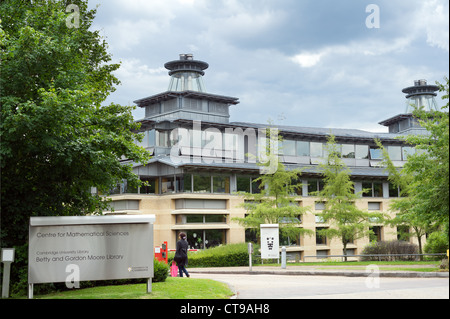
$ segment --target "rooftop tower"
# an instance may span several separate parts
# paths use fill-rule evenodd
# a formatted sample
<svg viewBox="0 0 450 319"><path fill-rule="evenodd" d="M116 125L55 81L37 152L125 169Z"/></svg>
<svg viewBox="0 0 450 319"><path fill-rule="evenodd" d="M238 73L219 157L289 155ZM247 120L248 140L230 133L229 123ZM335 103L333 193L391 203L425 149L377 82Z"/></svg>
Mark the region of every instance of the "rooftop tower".
<svg viewBox="0 0 450 319"><path fill-rule="evenodd" d="M408 87L403 89L402 92L406 94L406 106L405 113L397 115L381 122L378 124L389 127L389 133L408 134L418 135L429 134L426 130L422 128L416 118L413 117L414 106L425 111L437 111L438 109L437 103L435 98L438 94L434 92L439 91L439 87L435 85L428 85L426 80L414 80L414 86Z"/></svg>
<svg viewBox="0 0 450 319"><path fill-rule="evenodd" d="M418 108L423 109L427 111L437 111L438 109L437 103L435 98L438 94L434 92L439 91L439 87L435 85L428 85L426 80L414 80L414 86L403 89L402 92L406 94L406 108L405 112L406 114L414 112L412 105L414 105Z"/></svg>
<svg viewBox="0 0 450 319"><path fill-rule="evenodd" d="M210 66L206 62L195 60L192 54L180 54L179 60L171 61L164 64L165 68L169 70L170 83L167 91L134 101L140 108L145 108L145 118L139 121L146 127L151 127L156 123L178 123L195 120L204 122L228 124L230 119L229 109L231 105L235 105L239 103L239 98L207 93L203 81L204 71Z"/></svg>
<svg viewBox="0 0 450 319"><path fill-rule="evenodd" d="M206 92L206 90L203 81L204 71L209 67L208 63L201 61L194 60L192 54L180 54L180 59L174 61L168 62L163 66L170 71L169 74L171 78L169 86L168 91L177 92L187 91Z"/></svg>

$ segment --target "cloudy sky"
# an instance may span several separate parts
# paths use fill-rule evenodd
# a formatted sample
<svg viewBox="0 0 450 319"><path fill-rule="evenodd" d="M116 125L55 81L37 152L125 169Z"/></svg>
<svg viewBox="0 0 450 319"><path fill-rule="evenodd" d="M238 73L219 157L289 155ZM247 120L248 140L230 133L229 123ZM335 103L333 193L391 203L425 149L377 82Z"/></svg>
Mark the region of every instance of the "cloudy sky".
<svg viewBox="0 0 450 319"><path fill-rule="evenodd" d="M405 111L405 98L402 89L413 85L414 80L427 79L429 83L442 82L449 71L449 0L192 0L89 0L90 7L100 5L93 25L107 41L115 63L121 60L122 66L116 75L122 83L107 101L123 104L133 104L134 100L166 91L169 83L168 71L163 67L165 62L178 59L180 53L194 53L194 58L210 63L204 79L208 93L238 97L241 103L232 107L231 121L266 123L269 119L279 125L340 128L355 128L382 132L387 130L376 123ZM134 115L137 120L144 117L143 110L137 110ZM444 104L439 97L439 106Z"/></svg>

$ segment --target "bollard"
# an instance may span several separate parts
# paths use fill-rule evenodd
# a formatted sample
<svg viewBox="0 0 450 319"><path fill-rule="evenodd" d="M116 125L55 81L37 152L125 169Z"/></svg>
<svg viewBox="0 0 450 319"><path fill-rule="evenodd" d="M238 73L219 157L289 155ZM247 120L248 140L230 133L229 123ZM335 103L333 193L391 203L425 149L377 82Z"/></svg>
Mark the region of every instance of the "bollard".
<svg viewBox="0 0 450 319"><path fill-rule="evenodd" d="M248 243L248 247L249 259L249 271L252 271L252 261L253 247L252 243Z"/></svg>
<svg viewBox="0 0 450 319"><path fill-rule="evenodd" d="M282 269L286 269L286 248L284 245L282 248L281 267Z"/></svg>
<svg viewBox="0 0 450 319"><path fill-rule="evenodd" d="M2 248L1 253L1 261L4 265L3 273L2 290L2 298L9 298L10 275L11 263L15 262L14 261L15 253L15 249L13 248Z"/></svg>

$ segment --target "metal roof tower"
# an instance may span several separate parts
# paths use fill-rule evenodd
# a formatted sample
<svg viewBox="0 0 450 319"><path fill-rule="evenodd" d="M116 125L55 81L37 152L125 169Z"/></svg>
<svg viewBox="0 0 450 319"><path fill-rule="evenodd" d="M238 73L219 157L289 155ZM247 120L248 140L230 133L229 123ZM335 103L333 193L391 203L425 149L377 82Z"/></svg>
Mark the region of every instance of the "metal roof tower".
<svg viewBox="0 0 450 319"><path fill-rule="evenodd" d="M414 81L414 86L403 89L402 92L406 94L407 104L406 108L405 113L412 113L413 109L412 105L414 105L418 108L423 109L426 111L438 111L438 106L435 98L438 94L434 92L439 91L439 87L435 85L428 85L427 81L422 79Z"/></svg>

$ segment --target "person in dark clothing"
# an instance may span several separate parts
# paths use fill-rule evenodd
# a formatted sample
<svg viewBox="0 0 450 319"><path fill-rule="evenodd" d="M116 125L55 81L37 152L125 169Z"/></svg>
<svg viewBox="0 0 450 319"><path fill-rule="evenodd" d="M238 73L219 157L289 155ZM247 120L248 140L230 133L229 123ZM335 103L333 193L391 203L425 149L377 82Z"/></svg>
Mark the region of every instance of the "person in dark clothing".
<svg viewBox="0 0 450 319"><path fill-rule="evenodd" d="M185 267L188 263L188 258L187 254L188 250L188 244L186 240L186 234L184 233L180 233L179 238L180 236L180 240L177 242L176 247L176 251L174 259L177 264L179 271L179 276L183 278L183 272L185 273L187 277L191 277Z"/></svg>

